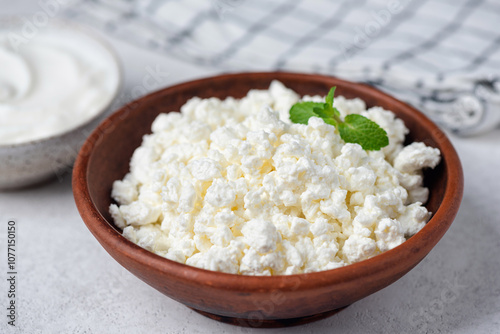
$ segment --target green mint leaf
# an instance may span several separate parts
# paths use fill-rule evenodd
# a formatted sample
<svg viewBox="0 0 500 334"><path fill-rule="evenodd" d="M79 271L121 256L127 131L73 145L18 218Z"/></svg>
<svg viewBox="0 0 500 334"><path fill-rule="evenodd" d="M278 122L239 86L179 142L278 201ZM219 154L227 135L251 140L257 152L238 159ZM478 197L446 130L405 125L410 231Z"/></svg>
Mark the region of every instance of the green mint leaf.
<svg viewBox="0 0 500 334"><path fill-rule="evenodd" d="M325 113L329 115L329 117L334 118L338 117L340 116L340 112L335 108L325 103Z"/></svg>
<svg viewBox="0 0 500 334"><path fill-rule="evenodd" d="M322 117L317 114L314 111L315 108L323 109L323 103L311 102L298 102L292 106L289 113L290 115L290 120L294 123L305 124L307 125L310 117Z"/></svg>
<svg viewBox="0 0 500 334"><path fill-rule="evenodd" d="M332 117L331 113L327 110L322 108L323 107L315 107L313 110L318 116L319 117L323 119L330 118Z"/></svg>
<svg viewBox="0 0 500 334"><path fill-rule="evenodd" d="M325 99L325 108L324 108L330 115L329 117L333 118L340 116L340 112L335 108L333 107L334 95L336 88L335 86L331 88L328 94Z"/></svg>
<svg viewBox="0 0 500 334"><path fill-rule="evenodd" d="M333 108L334 93L335 93L336 88L335 86L331 88L328 94L325 99L326 104L332 107Z"/></svg>
<svg viewBox="0 0 500 334"><path fill-rule="evenodd" d="M325 123L329 124L337 128L342 139L348 143L356 143L360 145L366 150L378 150L388 145L389 141L386 131L376 123L363 116L356 114L351 114L346 116L344 122L340 117L340 113L337 109L333 107L334 95L336 87L332 87L325 99L325 103L311 102L300 102L293 105L290 110L290 119L293 123L308 124L309 117L319 117L323 119Z"/></svg>
<svg viewBox="0 0 500 334"><path fill-rule="evenodd" d="M388 137L386 131L383 129L376 123L363 116L356 114L351 114L346 116L344 122L338 125L338 129L341 137L345 142L352 143L356 143L362 146L363 149L368 150L378 150L388 145L389 143Z"/></svg>
<svg viewBox="0 0 500 334"><path fill-rule="evenodd" d="M333 107L332 107L334 115L338 117L340 117L340 111L337 109Z"/></svg>
<svg viewBox="0 0 500 334"><path fill-rule="evenodd" d="M318 116L319 117L323 119L325 123L335 126L339 125L336 119L336 118L331 111L332 110L328 110L319 108L315 107L317 108L314 108L314 111Z"/></svg>
<svg viewBox="0 0 500 334"><path fill-rule="evenodd" d="M336 109L332 108L332 107L325 103L323 106L323 108L315 108L314 110L320 117L324 119L327 118L335 118L336 114Z"/></svg>
<svg viewBox="0 0 500 334"><path fill-rule="evenodd" d="M323 119L326 124L329 124L334 126L338 128L339 123L340 124L336 119L332 118L325 118Z"/></svg>

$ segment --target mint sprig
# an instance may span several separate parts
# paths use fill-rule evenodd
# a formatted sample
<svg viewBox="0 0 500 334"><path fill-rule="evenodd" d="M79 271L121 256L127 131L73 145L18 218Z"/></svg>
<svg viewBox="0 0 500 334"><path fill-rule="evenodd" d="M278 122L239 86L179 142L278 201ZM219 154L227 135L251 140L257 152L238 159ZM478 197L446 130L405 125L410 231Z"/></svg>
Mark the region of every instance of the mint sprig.
<svg viewBox="0 0 500 334"><path fill-rule="evenodd" d="M335 126L338 130L341 137L346 143L356 143L366 150L379 150L389 144L389 140L386 131L376 123L361 115L357 114L349 114L342 120L340 116L340 112L333 106L334 95L336 87L332 87L325 99L325 103L313 102L299 102L293 105L290 110L290 119L293 123L308 124L309 117L317 117L321 118L328 124Z"/></svg>

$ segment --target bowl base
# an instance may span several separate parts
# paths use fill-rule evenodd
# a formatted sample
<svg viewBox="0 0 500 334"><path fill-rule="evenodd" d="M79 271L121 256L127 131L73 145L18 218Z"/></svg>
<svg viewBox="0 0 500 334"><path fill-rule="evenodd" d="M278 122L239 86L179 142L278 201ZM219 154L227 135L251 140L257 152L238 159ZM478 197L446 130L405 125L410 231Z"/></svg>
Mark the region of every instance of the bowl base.
<svg viewBox="0 0 500 334"><path fill-rule="evenodd" d="M341 308L336 309L326 312L303 317L284 319L272 319L270 320L257 318L255 319L238 318L234 317L223 316L199 310L192 308L196 312L211 319L225 323L238 326L256 328L276 328L292 326L302 325L329 317L345 309L348 305Z"/></svg>

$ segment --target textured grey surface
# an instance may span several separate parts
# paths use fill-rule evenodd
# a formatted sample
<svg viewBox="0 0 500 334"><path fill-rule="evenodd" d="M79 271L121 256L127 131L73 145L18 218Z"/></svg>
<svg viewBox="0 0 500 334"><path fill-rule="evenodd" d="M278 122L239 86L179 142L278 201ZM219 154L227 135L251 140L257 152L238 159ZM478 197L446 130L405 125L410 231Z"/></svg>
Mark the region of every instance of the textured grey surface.
<svg viewBox="0 0 500 334"><path fill-rule="evenodd" d="M352 305L333 317L307 325L285 329L263 330L239 328L219 323L206 318L162 295L132 275L115 262L96 241L82 222L74 204L69 174L34 188L0 193L0 310L7 307L7 273L6 229L8 219L16 219L18 226L18 327L9 327L3 310L0 319L0 333L118 333L122 334L135 333L338 333L500 333L500 182L500 129L484 136L465 139L451 137L462 160L465 174L465 194L460 212L448 232L426 259L402 279L385 289ZM130 92L141 83L147 72L146 67L154 68L158 66L171 74L157 85L162 86L214 73L159 55L139 50L120 42L112 41L122 58L125 68L126 88L118 103L130 99ZM5 0L0 0L0 8L4 8Z"/></svg>

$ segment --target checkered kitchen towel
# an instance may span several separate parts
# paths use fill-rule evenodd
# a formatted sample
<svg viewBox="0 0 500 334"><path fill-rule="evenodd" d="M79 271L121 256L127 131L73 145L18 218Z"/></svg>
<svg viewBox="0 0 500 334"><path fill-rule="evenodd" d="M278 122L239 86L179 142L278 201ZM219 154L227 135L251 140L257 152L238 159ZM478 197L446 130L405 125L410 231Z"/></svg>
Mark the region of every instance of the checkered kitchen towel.
<svg viewBox="0 0 500 334"><path fill-rule="evenodd" d="M444 127L461 135L477 134L497 127L500 121L500 30L496 28L500 20L500 2L494 0L235 0L81 0L64 12L68 17L99 27L109 33L138 45L177 57L186 61L227 71L268 70L285 70L321 73L369 83L415 105Z"/></svg>

